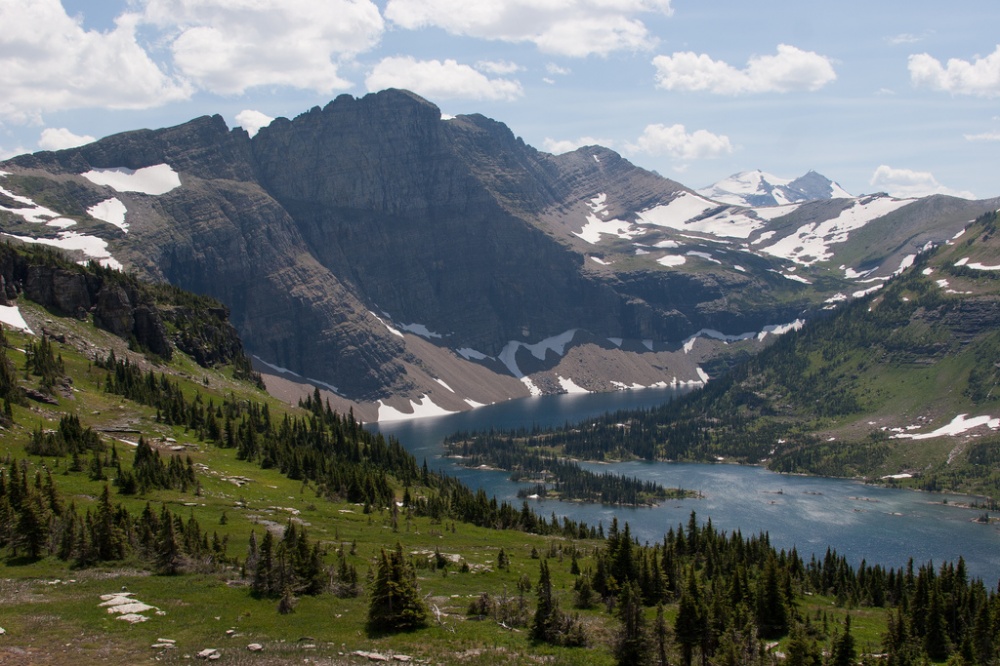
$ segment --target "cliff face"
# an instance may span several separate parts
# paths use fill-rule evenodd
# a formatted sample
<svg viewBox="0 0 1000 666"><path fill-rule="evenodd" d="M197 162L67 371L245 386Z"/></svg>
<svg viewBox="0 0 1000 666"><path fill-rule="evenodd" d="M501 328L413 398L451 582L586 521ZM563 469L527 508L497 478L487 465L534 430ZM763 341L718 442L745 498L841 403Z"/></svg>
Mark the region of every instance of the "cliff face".
<svg viewBox="0 0 1000 666"><path fill-rule="evenodd" d="M750 247L771 235L838 214L852 202L797 211L767 224L750 213L729 216L756 229L739 244L710 238L714 215L731 215L711 202L687 221L641 221L641 212L691 201L694 194L677 183L637 168L609 149L590 147L556 157L532 149L501 123L476 115L444 120L435 106L405 91L386 91L356 99L344 96L291 120L277 119L252 138L217 117L199 118L178 127L122 133L76 149L20 157L3 164L0 226L12 235L40 234L45 243L62 233L37 227L22 210L31 196L107 246L115 258L141 275L214 297L225 303L249 350L267 364L322 383L349 399L369 402L432 393L454 410L469 407L452 383L477 387L476 403L527 394L530 382L506 381L528 373L558 391L573 344L590 350L572 356L590 389L698 378L697 362L679 351L684 340L704 329L739 335L791 321L841 287L842 279L825 278L816 286L776 259ZM128 293L88 291L73 278L55 274L39 282L44 302L70 313L76 303L121 314L101 319L112 330L157 330L157 324L135 307L124 315ZM131 175L151 167L168 171L177 181L154 192L95 181L94 171L117 169ZM114 228L93 208L113 198L128 212ZM936 234L954 234L952 220ZM899 243L882 254L906 251Z"/></svg>

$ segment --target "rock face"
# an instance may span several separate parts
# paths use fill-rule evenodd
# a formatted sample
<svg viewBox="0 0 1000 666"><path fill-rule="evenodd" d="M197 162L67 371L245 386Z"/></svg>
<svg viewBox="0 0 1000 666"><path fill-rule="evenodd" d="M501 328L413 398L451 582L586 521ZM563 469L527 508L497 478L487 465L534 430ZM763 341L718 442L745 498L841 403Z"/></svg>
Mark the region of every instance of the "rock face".
<svg viewBox="0 0 1000 666"><path fill-rule="evenodd" d="M116 272L73 265L51 252L19 252L10 246L0 245L0 281L4 286L5 305L16 305L21 295L51 310L56 314L74 316L84 321L92 315L94 324L126 340L132 340L143 349L169 361L176 346L204 367L233 362L244 355L243 346L236 331L228 321L227 309L199 302L179 306L173 300L201 301L196 296L175 290L158 299L152 294L148 285ZM168 331L168 322L173 332Z"/></svg>
<svg viewBox="0 0 1000 666"><path fill-rule="evenodd" d="M577 358L585 366L595 354L603 360L584 373L605 390L612 379L632 386L631 377L600 377L599 367L620 367L654 381L697 379L696 364L687 359L675 366L653 357L641 368L627 353L679 353L683 342L703 329L741 335L795 319L841 286L831 279L812 291L792 281L779 260L733 245L744 254L724 262L708 243L665 223L622 231L644 211L695 195L677 183L633 166L611 150L593 146L555 157L529 147L502 124L476 114L443 120L438 108L409 92L390 90L355 99L346 95L291 120L279 118L252 138L242 129L230 130L220 116L200 118L178 127L122 133L76 149L18 157L3 164L5 187L43 194L42 202L108 238L115 257L143 276L211 296L226 304L248 349L269 365L312 379L355 401L375 402L399 395L415 401L432 390L452 400L450 409L467 408L450 384L503 386L501 393L475 397L481 403L522 392L521 367L554 369L569 346L586 341L594 353ZM32 283L42 301L69 313L96 307L103 327L157 339L163 325L123 288L95 289L57 271ZM119 190L88 181L85 174L98 169L141 169L164 164L179 175L181 186L158 194ZM127 207L128 233L97 222L86 210L112 196ZM666 247L677 247L683 271L639 256ZM585 225L610 225L597 232L599 243L583 232ZM813 189L827 187L818 176L798 184Z"/></svg>

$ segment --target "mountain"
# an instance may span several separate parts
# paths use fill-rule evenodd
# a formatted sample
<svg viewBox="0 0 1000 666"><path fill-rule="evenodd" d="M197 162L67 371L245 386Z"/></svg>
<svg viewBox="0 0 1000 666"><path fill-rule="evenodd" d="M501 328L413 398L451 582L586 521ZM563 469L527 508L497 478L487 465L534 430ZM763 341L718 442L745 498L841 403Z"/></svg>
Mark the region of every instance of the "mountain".
<svg viewBox="0 0 1000 666"><path fill-rule="evenodd" d="M929 247L948 241L978 214L1000 207L998 200L973 202L946 197L904 201L881 195L756 207L722 204L628 162L612 150L593 145L556 157L527 146L503 124L477 114L444 119L436 106L406 91L388 90L356 99L345 95L290 120L279 118L251 138L243 129L229 129L222 117L202 117L176 127L121 133L78 148L21 156L0 164L0 231L19 242L48 245L221 300L273 393L294 401L319 386L341 410L350 406L366 421L454 411L530 394L584 390L601 391L685 382L699 385L778 334L879 285ZM805 176L797 187L805 191L817 178Z"/></svg>
<svg viewBox="0 0 1000 666"><path fill-rule="evenodd" d="M959 237L928 252L877 292L856 300L828 316L816 318L740 364L702 390L656 410L615 415L553 436L575 458L583 448L596 460L619 450L650 459L723 460L753 464L766 463L773 471L856 477L931 490L947 489L1000 499L998 465L1000 454L1000 316L1000 245L998 212L983 214Z"/></svg>
<svg viewBox="0 0 1000 666"><path fill-rule="evenodd" d="M778 206L793 203L799 203L824 199L854 198L835 182L818 173L811 171L795 179L785 179L757 170L735 174L706 188L699 189L698 193L714 201L739 206Z"/></svg>

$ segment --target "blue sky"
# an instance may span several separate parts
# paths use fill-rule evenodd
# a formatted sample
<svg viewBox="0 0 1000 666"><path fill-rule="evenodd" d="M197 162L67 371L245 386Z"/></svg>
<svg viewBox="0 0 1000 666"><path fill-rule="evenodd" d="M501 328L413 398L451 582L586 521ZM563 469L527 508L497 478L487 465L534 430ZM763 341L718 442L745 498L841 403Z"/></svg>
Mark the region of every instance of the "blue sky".
<svg viewBox="0 0 1000 666"><path fill-rule="evenodd" d="M938 192L978 198L1000 196L996 154L1000 144L1000 6L996 0L965 0L955 3L886 0L813 3L783 0L378 0L0 0L0 156L67 147L124 130L172 126L204 114L221 114L231 125L252 128L278 116L293 117L344 93L356 96L387 87L409 88L438 104L444 114L481 113L506 123L520 137L540 150L559 152L592 142L607 145L638 165L697 189L743 170L758 169L788 178L816 169L855 194L882 191L906 197Z"/></svg>

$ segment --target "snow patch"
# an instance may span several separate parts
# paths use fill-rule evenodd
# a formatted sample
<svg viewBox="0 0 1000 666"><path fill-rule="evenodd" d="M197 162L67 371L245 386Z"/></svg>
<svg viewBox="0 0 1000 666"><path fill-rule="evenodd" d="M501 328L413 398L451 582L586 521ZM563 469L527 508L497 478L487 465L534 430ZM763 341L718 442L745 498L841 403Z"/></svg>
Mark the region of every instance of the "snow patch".
<svg viewBox="0 0 1000 666"><path fill-rule="evenodd" d="M483 403L480 403L468 398L466 398L463 400L473 408L477 408L487 406Z"/></svg>
<svg viewBox="0 0 1000 666"><path fill-rule="evenodd" d="M542 392L533 382L529 377L523 376L519 377L520 381L528 388L530 395L534 397L541 396Z"/></svg>
<svg viewBox="0 0 1000 666"><path fill-rule="evenodd" d="M966 264L966 267L971 269L985 271L993 271L1000 270L1000 265L996 265L990 266L977 262Z"/></svg>
<svg viewBox="0 0 1000 666"><path fill-rule="evenodd" d="M409 420L428 417L445 415L455 413L440 407L433 402L429 396L425 394L415 401L409 401L411 407L413 411L409 413L401 411L385 404L380 400L378 402L378 411L377 422L383 422Z"/></svg>
<svg viewBox="0 0 1000 666"><path fill-rule="evenodd" d="M59 233L58 238L36 238L5 233L3 235L28 243L42 244L70 251L80 251L89 259L94 259L103 266L119 270L123 270L123 265L115 259L107 249L107 241L97 237L78 233L71 231L64 231Z"/></svg>
<svg viewBox="0 0 1000 666"><path fill-rule="evenodd" d="M108 186L119 192L136 192L151 195L162 195L182 185L179 176L168 164L161 164L134 170L123 167L108 169L94 169L80 175L98 185Z"/></svg>
<svg viewBox="0 0 1000 666"><path fill-rule="evenodd" d="M443 380L439 378L434 378L434 380L450 392L455 393L455 391Z"/></svg>
<svg viewBox="0 0 1000 666"><path fill-rule="evenodd" d="M565 393L589 393L590 391L578 385L570 378L564 378L561 376L556 376L559 382L561 387Z"/></svg>
<svg viewBox="0 0 1000 666"><path fill-rule="evenodd" d="M18 306L15 305L11 306L0 306L0 323L4 324L12 328L20 330L33 335L34 333L23 318Z"/></svg>
<svg viewBox="0 0 1000 666"><path fill-rule="evenodd" d="M590 255L589 254L589 258L595 262L601 265L606 265L604 266L610 265L610 262L608 262L596 256Z"/></svg>
<svg viewBox="0 0 1000 666"><path fill-rule="evenodd" d="M401 338L405 337L401 331L394 328L387 323L380 317L373 312L369 311L369 313L374 317L392 334Z"/></svg>
<svg viewBox="0 0 1000 666"><path fill-rule="evenodd" d="M898 432L891 437L895 439L907 439L920 440L946 436L955 436L984 425L992 430L1000 429L1000 418L983 415L967 419L968 414L959 414L948 424L928 433L915 434L902 432ZM911 426L906 429L917 428L920 426Z"/></svg>
<svg viewBox="0 0 1000 666"><path fill-rule="evenodd" d="M793 233L763 249L765 253L790 260L801 265L810 266L821 261L826 261L833 257L830 245L847 241L850 233L863 227L871 221L912 203L912 200L900 200L887 197L874 197L856 201L834 218L823 222L806 224L800 227Z"/></svg>
<svg viewBox="0 0 1000 666"><path fill-rule="evenodd" d="M691 232L695 232L730 238L747 238L763 225L762 221L749 216L745 210L741 209L726 208L709 217L701 217L719 206L715 203L698 195L682 192L670 202L638 213L637 218L640 223Z"/></svg>
<svg viewBox="0 0 1000 666"><path fill-rule="evenodd" d="M697 365L696 370L701 382L706 383L708 382L710 378L708 374L699 366Z"/></svg>
<svg viewBox="0 0 1000 666"><path fill-rule="evenodd" d="M315 385L326 388L335 393L340 394L339 389L335 386L326 382L312 378L305 377L291 370L268 362L258 356L253 355L254 360L280 374L285 374L300 378L306 382Z"/></svg>
<svg viewBox="0 0 1000 666"><path fill-rule="evenodd" d="M454 351L467 360L486 360L492 358L472 348L460 348Z"/></svg>
<svg viewBox="0 0 1000 666"><path fill-rule="evenodd" d="M711 262L721 265L722 262L714 258L710 253L692 250L687 252L686 251L686 255L696 257Z"/></svg>
<svg viewBox="0 0 1000 666"><path fill-rule="evenodd" d="M666 255L658 259L657 258L657 263L667 267L675 267L680 266L686 263L686 257L678 255Z"/></svg>
<svg viewBox="0 0 1000 666"><path fill-rule="evenodd" d="M88 214L92 217L117 227L127 234L128 231L128 225L125 220L127 210L126 207L119 199L112 197L101 202L87 209Z"/></svg>
<svg viewBox="0 0 1000 666"><path fill-rule="evenodd" d="M792 322L786 324L765 326L763 330L756 336L757 340L764 340L768 334L778 335L782 335L794 330L796 331L801 330L805 323L805 320L797 319Z"/></svg>
<svg viewBox="0 0 1000 666"><path fill-rule="evenodd" d="M703 328L685 340L682 346L684 353L689 353L693 350L695 342L698 338L707 338L721 341L727 343L755 339L762 341L768 334L781 335L793 330L800 330L805 323L801 318L786 324L767 325L759 332L747 332L735 335L722 333L718 330Z"/></svg>
<svg viewBox="0 0 1000 666"><path fill-rule="evenodd" d="M14 194L0 186L0 193L19 203L25 204L25 207L9 208L4 206L0 206L0 210L8 212L22 217L28 222L39 224L46 222L48 219L61 217L58 213L47 208L39 205L29 198Z"/></svg>
<svg viewBox="0 0 1000 666"><path fill-rule="evenodd" d="M430 331L425 325L419 324L407 324L405 325L400 325L400 329L428 339L443 338L441 334Z"/></svg>
<svg viewBox="0 0 1000 666"><path fill-rule="evenodd" d="M861 298L877 291L881 289L885 284L878 284L873 286L866 289L856 291L852 293L852 297L857 298Z"/></svg>
<svg viewBox="0 0 1000 666"><path fill-rule="evenodd" d="M528 350L539 360L544 360L548 351L553 351L560 357L564 355L566 346L572 341L577 329L571 329L563 333L543 340L537 343L531 344L518 341L510 341L501 352L498 358L508 369L514 377L521 379L525 377L518 367L516 361L516 355L519 349L523 347Z"/></svg>

